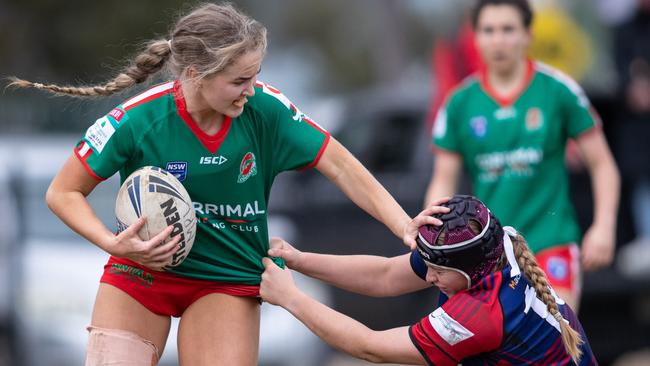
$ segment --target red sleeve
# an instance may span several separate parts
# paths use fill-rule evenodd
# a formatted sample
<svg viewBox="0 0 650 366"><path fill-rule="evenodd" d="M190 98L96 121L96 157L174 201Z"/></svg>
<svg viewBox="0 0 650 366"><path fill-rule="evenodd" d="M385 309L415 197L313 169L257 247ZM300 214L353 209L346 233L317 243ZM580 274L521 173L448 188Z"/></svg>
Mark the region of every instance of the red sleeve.
<svg viewBox="0 0 650 366"><path fill-rule="evenodd" d="M412 341L429 364L439 366L454 366L460 363L465 359L474 355L490 352L498 349L502 341L503 331L503 314L498 299L498 285L495 290L486 292L462 292L452 297L443 305L417 323L410 327L409 332Z"/></svg>

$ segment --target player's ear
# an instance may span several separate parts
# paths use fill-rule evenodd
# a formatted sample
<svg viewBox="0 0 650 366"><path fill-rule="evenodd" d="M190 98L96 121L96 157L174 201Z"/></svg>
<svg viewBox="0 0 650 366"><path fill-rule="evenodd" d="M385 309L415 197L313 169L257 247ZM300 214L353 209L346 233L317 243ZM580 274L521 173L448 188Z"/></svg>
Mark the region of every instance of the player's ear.
<svg viewBox="0 0 650 366"><path fill-rule="evenodd" d="M200 74L197 70L194 65L190 65L185 71L185 75L187 80L191 82L194 87L199 88L200 88L201 82Z"/></svg>

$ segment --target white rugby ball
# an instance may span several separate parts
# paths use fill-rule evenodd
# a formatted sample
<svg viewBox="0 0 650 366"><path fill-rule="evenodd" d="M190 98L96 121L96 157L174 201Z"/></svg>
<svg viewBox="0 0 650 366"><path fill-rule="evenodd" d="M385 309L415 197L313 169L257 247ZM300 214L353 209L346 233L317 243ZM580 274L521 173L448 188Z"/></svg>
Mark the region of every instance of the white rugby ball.
<svg viewBox="0 0 650 366"><path fill-rule="evenodd" d="M191 198L180 181L175 176L163 169L151 166L146 166L136 170L124 181L118 193L115 210L119 233L143 216L148 220L139 232L139 236L144 240L148 240L158 234L171 224L174 228L171 235L165 242L177 235L181 234L180 247L173 257L172 262L168 267L178 266L188 255L195 239L197 221Z"/></svg>

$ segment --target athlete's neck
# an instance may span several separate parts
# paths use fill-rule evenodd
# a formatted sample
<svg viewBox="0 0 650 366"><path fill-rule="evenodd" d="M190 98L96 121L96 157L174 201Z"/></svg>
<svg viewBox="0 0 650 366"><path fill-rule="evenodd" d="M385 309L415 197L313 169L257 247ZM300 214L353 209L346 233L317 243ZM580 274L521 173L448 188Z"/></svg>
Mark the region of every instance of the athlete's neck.
<svg viewBox="0 0 650 366"><path fill-rule="evenodd" d="M504 70L497 70L493 68L492 69L488 68L487 76L489 84L494 91L500 95L509 95L515 92L522 84L526 76L527 66L528 60L524 58L514 64L511 68Z"/></svg>
<svg viewBox="0 0 650 366"><path fill-rule="evenodd" d="M211 108L205 101L198 90L188 83L181 83L181 87L186 105L186 109L198 127L205 133L209 135L213 135L219 132L223 124L225 116Z"/></svg>

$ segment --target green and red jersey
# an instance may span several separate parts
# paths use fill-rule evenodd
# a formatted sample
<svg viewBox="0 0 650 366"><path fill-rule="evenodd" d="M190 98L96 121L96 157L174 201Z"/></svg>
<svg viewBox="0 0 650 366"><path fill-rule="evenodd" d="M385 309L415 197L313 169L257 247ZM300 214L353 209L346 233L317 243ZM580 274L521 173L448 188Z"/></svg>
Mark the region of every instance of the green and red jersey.
<svg viewBox="0 0 650 366"><path fill-rule="evenodd" d="M465 171L469 173L475 194L491 209L504 225L514 226L525 236L531 248L536 252L556 245L579 241L581 236L569 195L568 176L564 161L566 142L596 127L599 121L595 115L585 94L576 82L560 72L542 63L528 61L526 78L518 93L509 98L499 98L488 83L485 70L470 76L448 97L444 106L439 112L433 128L433 142L437 148L462 155Z"/></svg>
<svg viewBox="0 0 650 366"><path fill-rule="evenodd" d="M188 112L179 81L158 85L122 103L91 126L75 148L75 153L93 177L104 180L119 171L122 181L135 170L143 166L152 165L168 170L180 180L192 199L198 220L197 235L191 251L183 263L169 271L184 276L230 283L259 284L263 267L261 261L268 249L267 207L271 186L276 175L283 171L313 167L317 164L330 138L329 133L312 121L276 89L262 82L256 82L254 96L249 97L242 114L234 119L225 117L221 130L213 136L201 131Z"/></svg>

